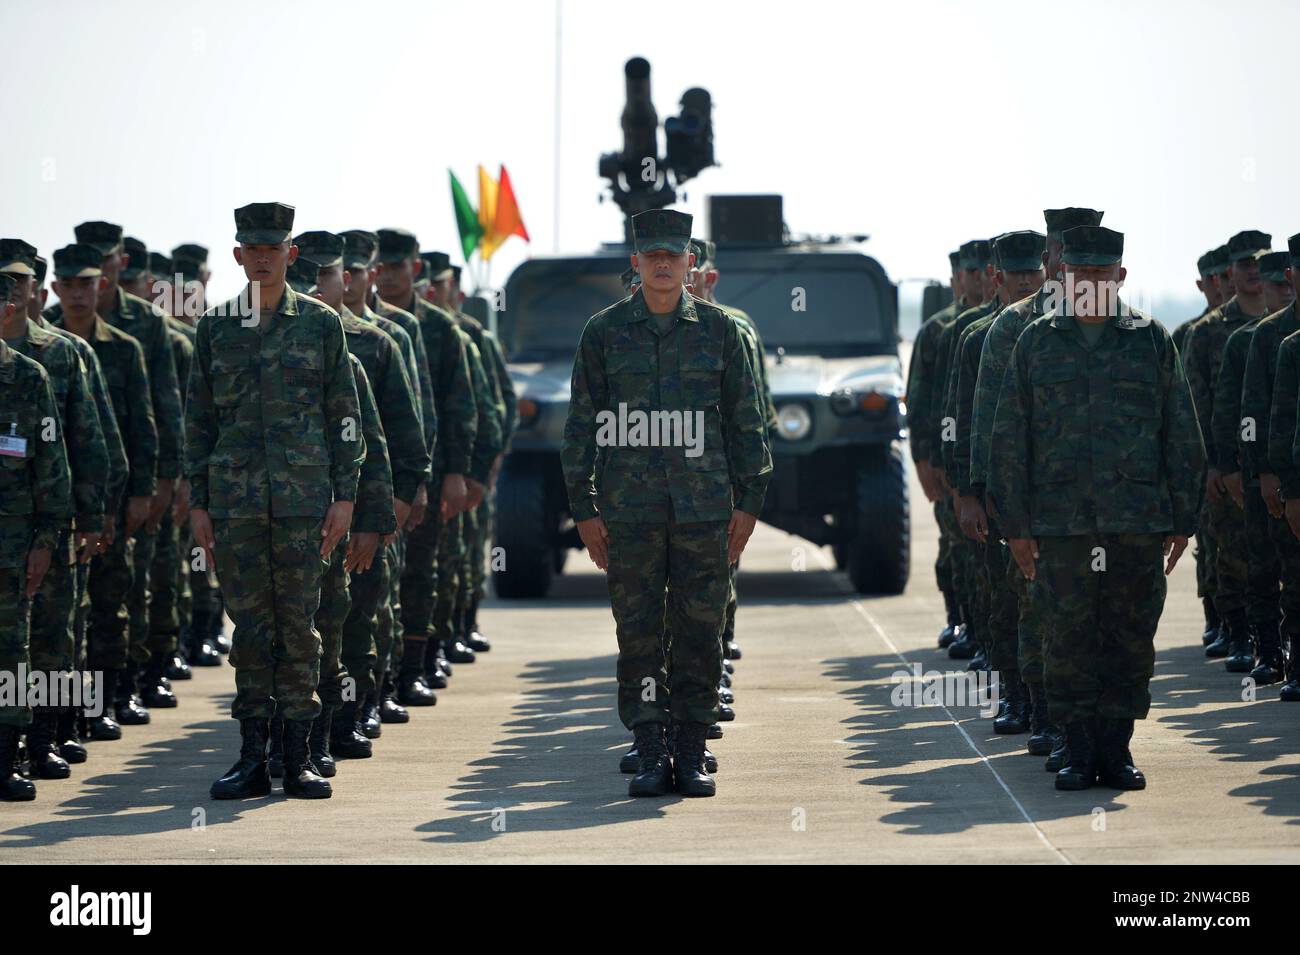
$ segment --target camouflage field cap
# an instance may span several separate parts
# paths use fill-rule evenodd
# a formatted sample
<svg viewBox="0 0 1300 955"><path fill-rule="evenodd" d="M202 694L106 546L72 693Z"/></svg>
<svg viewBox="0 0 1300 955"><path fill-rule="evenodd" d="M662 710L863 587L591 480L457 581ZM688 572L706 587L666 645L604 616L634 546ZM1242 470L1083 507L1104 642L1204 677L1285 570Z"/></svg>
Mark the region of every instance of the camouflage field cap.
<svg viewBox="0 0 1300 955"><path fill-rule="evenodd" d="M957 272L961 270L960 260L961 262L960 251L954 251L949 253L950 267L952 272Z"/></svg>
<svg viewBox="0 0 1300 955"><path fill-rule="evenodd" d="M146 271L148 263L148 252L147 247L140 239L133 237L125 237L123 241L123 248L128 257L127 265L121 270L121 276L129 280L137 278Z"/></svg>
<svg viewBox="0 0 1300 955"><path fill-rule="evenodd" d="M674 254L686 253L690 241L693 218L690 214L668 209L654 209L641 212L631 218L636 251L646 253L658 250L666 250Z"/></svg>
<svg viewBox="0 0 1300 955"><path fill-rule="evenodd" d="M17 275L36 275L35 260L37 256L37 248L22 240L15 238L0 239L0 273L7 273Z"/></svg>
<svg viewBox="0 0 1300 955"><path fill-rule="evenodd" d="M318 230L301 233L293 238L293 244L299 248L297 261L305 260L317 270L343 265L345 242L341 236L327 231Z"/></svg>
<svg viewBox="0 0 1300 955"><path fill-rule="evenodd" d="M247 244L278 244L289 239L293 225L295 211L294 207L278 202L262 202L250 204L235 210L236 241Z"/></svg>
<svg viewBox="0 0 1300 955"><path fill-rule="evenodd" d="M104 255L97 246L81 243L68 245L54 252L54 273L57 278L96 277L102 275L102 262Z"/></svg>
<svg viewBox="0 0 1300 955"><path fill-rule="evenodd" d="M318 267L309 260L299 256L287 269L286 278L288 283L293 290L301 294L309 295L313 293L316 287Z"/></svg>
<svg viewBox="0 0 1300 955"><path fill-rule="evenodd" d="M377 231L378 245L377 253L378 261L383 263L398 262L418 255L418 240L414 233L404 229L394 228L382 228Z"/></svg>
<svg viewBox="0 0 1300 955"><path fill-rule="evenodd" d="M1270 251L1272 239L1270 235L1257 230L1244 230L1231 237L1228 242L1227 246L1230 262L1236 262L1248 259L1257 259L1262 255Z"/></svg>
<svg viewBox="0 0 1300 955"><path fill-rule="evenodd" d="M176 251L171 259L174 271L182 276L185 281L201 281L202 275L203 262L196 258Z"/></svg>
<svg viewBox="0 0 1300 955"><path fill-rule="evenodd" d="M996 264L1001 271L1022 272L1035 271L1043 267L1042 256L1046 246L1046 235L1032 230L1023 230L1004 234L995 241L994 250Z"/></svg>
<svg viewBox="0 0 1300 955"><path fill-rule="evenodd" d="M421 252L421 258L424 263L421 278L431 281L441 281L451 277L451 268L450 257L447 253L438 251Z"/></svg>
<svg viewBox="0 0 1300 955"><path fill-rule="evenodd" d="M340 234L344 241L344 267L348 269L367 269L375 263L378 247L378 236L373 232L365 230L349 230Z"/></svg>
<svg viewBox="0 0 1300 955"><path fill-rule="evenodd" d="M1065 208L1044 210L1044 215L1048 238L1057 241L1061 241L1064 231L1080 226L1099 226L1105 213L1090 208L1080 207L1067 207Z"/></svg>
<svg viewBox="0 0 1300 955"><path fill-rule="evenodd" d="M155 278L170 281L174 280L175 267L171 258L159 252L149 252L148 257L148 270Z"/></svg>
<svg viewBox="0 0 1300 955"><path fill-rule="evenodd" d="M452 282L458 286L461 280L462 271L462 267L458 265L453 265L450 267Z"/></svg>
<svg viewBox="0 0 1300 955"><path fill-rule="evenodd" d="M1202 277L1206 277L1212 274L1211 269L1213 268L1211 252L1207 252L1198 257L1197 262L1197 268L1198 272Z"/></svg>
<svg viewBox="0 0 1300 955"><path fill-rule="evenodd" d="M8 301L12 297L17 285L17 281L12 274L0 273L0 301Z"/></svg>
<svg viewBox="0 0 1300 955"><path fill-rule="evenodd" d="M1276 251L1267 253L1259 258L1260 275L1264 280L1275 283L1287 283L1286 270L1291 265L1291 253L1287 251Z"/></svg>
<svg viewBox="0 0 1300 955"><path fill-rule="evenodd" d="M963 243L959 250L960 267L964 270L984 270L990 261L991 248L989 241L984 239L977 239Z"/></svg>
<svg viewBox="0 0 1300 955"><path fill-rule="evenodd" d="M694 267L698 270L705 270L713 267L716 259L716 245L712 240L691 238L689 250L696 255L696 262Z"/></svg>
<svg viewBox="0 0 1300 955"><path fill-rule="evenodd" d="M1061 260L1068 264L1089 266L1110 265L1118 263L1122 260L1124 237L1122 233L1099 226L1084 225L1067 229L1062 235L1063 252Z"/></svg>
<svg viewBox="0 0 1300 955"><path fill-rule="evenodd" d="M1207 253L1207 258L1211 270L1205 274L1213 276L1225 274L1230 262L1228 247L1224 245L1213 249Z"/></svg>
<svg viewBox="0 0 1300 955"><path fill-rule="evenodd" d="M38 286L43 285L47 274L48 263L46 259L39 255L33 256L33 267L35 271L35 276Z"/></svg>
<svg viewBox="0 0 1300 955"><path fill-rule="evenodd" d="M119 250L123 244L123 228L119 225L101 221L90 221L81 223L74 228L76 244L84 244L93 246L100 251L101 257L110 255Z"/></svg>
<svg viewBox="0 0 1300 955"><path fill-rule="evenodd" d="M186 243L177 246L171 250L171 255L173 258L178 257L184 257L192 259L200 264L206 264L208 259L209 251L206 247L196 243Z"/></svg>
<svg viewBox="0 0 1300 955"><path fill-rule="evenodd" d="M1300 232L1288 238L1288 250L1293 263L1300 263Z"/></svg>

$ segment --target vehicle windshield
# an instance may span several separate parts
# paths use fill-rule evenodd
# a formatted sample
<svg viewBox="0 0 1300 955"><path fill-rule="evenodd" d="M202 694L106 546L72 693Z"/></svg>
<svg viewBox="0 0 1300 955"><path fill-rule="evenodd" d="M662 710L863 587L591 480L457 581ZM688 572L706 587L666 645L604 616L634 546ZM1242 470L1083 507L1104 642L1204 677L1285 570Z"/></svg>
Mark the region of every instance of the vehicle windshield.
<svg viewBox="0 0 1300 955"><path fill-rule="evenodd" d="M849 355L893 352L892 314L882 290L884 275L861 266L870 260L860 256L742 252L721 259L718 301L743 310L755 321L768 352L783 346L788 352ZM510 359L519 363L573 355L585 324L592 315L624 297L620 276L627 262L619 257L530 262L508 282L506 309L499 317L499 333Z"/></svg>

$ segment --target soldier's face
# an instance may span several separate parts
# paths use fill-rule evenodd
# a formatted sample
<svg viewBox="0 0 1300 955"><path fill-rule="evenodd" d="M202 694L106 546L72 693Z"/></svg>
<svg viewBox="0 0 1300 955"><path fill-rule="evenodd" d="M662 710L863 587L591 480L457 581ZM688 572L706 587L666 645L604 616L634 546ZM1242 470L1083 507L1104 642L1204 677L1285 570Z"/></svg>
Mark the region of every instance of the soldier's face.
<svg viewBox="0 0 1300 955"><path fill-rule="evenodd" d="M985 301L990 300L995 296L997 290L996 275L996 271L992 265L988 265L983 271L980 276L981 284L981 300Z"/></svg>
<svg viewBox="0 0 1300 955"><path fill-rule="evenodd" d="M15 280L15 284L11 299L15 304L18 310L27 313L29 309L29 304L33 296L34 280L33 276L13 274L10 276Z"/></svg>
<svg viewBox="0 0 1300 955"><path fill-rule="evenodd" d="M1073 305L1075 315L1084 317L1107 316L1114 314L1118 305L1118 293L1126 276L1126 270L1118 263L1110 265L1074 265L1063 263L1067 289L1072 288L1074 298Z"/></svg>
<svg viewBox="0 0 1300 955"><path fill-rule="evenodd" d="M1044 269L1025 271L1001 271L997 272L999 289L1004 301L1009 303L1018 301L1036 293L1045 281L1046 275Z"/></svg>
<svg viewBox="0 0 1300 955"><path fill-rule="evenodd" d="M1220 290L1218 285L1213 276L1203 275L1196 283L1198 289L1202 292L1206 299L1208 305L1212 308L1218 307L1222 302Z"/></svg>
<svg viewBox="0 0 1300 955"><path fill-rule="evenodd" d="M122 279L118 282L122 288L129 293L142 298L149 298L149 292L152 282L152 276L147 273L142 273L133 279Z"/></svg>
<svg viewBox="0 0 1300 955"><path fill-rule="evenodd" d="M1225 302L1236 294L1236 288L1232 277L1230 271L1219 274L1216 279L1220 292L1221 299Z"/></svg>
<svg viewBox="0 0 1300 955"><path fill-rule="evenodd" d="M380 296L388 301L405 302L411 297L414 283L420 265L419 260L409 258L398 262L387 262L379 264L376 282Z"/></svg>
<svg viewBox="0 0 1300 955"><path fill-rule="evenodd" d="M94 316L100 290L112 287L106 276L75 277L54 280L53 286L66 315L75 320L84 321Z"/></svg>
<svg viewBox="0 0 1300 955"><path fill-rule="evenodd" d="M969 302L978 301L981 296L981 271L977 269L963 269L962 273L963 279L962 289L963 293L962 297Z"/></svg>
<svg viewBox="0 0 1300 955"><path fill-rule="evenodd" d="M28 302L27 309L28 317L34 321L39 319L48 297L48 290L43 287L35 290Z"/></svg>
<svg viewBox="0 0 1300 955"><path fill-rule="evenodd" d="M1264 296L1266 304L1266 311L1271 313L1286 307L1295 300L1295 294L1291 284L1287 282L1274 282L1268 281L1263 283Z"/></svg>
<svg viewBox="0 0 1300 955"><path fill-rule="evenodd" d="M343 266L339 265L320 269L317 274L317 288L316 297L335 310L339 310L343 303L345 286Z"/></svg>
<svg viewBox="0 0 1300 955"><path fill-rule="evenodd" d="M1234 262L1230 267L1229 272L1233 285L1237 292L1249 296L1254 296L1262 293L1262 281L1260 275L1258 261L1252 258Z"/></svg>
<svg viewBox="0 0 1300 955"><path fill-rule="evenodd" d="M298 247L286 241L278 244L254 244L242 243L234 249L235 260L241 265L249 282L256 282L273 287L284 283L289 265L297 259Z"/></svg>
<svg viewBox="0 0 1300 955"><path fill-rule="evenodd" d="M436 305L442 307L446 307L450 300L450 279L446 279L429 283L429 299Z"/></svg>
<svg viewBox="0 0 1300 955"><path fill-rule="evenodd" d="M118 284L121 271L124 266L127 255L123 250L119 249L103 258L101 269L104 275L109 281L110 287Z"/></svg>
<svg viewBox="0 0 1300 955"><path fill-rule="evenodd" d="M668 250L660 249L642 254L633 254L632 263L640 276L644 287L656 291L668 292L685 286L687 274L694 263L694 254L687 252L675 254Z"/></svg>
<svg viewBox="0 0 1300 955"><path fill-rule="evenodd" d="M714 291L719 275L718 271L711 269L702 269L692 268L690 272L690 279L689 283L691 293L697 297L709 301L713 301Z"/></svg>
<svg viewBox="0 0 1300 955"><path fill-rule="evenodd" d="M375 271L371 269L361 268L347 270L348 281L345 288L344 301L351 310L359 314L375 277Z"/></svg>
<svg viewBox="0 0 1300 955"><path fill-rule="evenodd" d="M1055 279L1059 278L1061 273L1061 255L1063 247L1059 240L1049 238L1046 243L1045 251L1043 255L1044 267L1048 278Z"/></svg>

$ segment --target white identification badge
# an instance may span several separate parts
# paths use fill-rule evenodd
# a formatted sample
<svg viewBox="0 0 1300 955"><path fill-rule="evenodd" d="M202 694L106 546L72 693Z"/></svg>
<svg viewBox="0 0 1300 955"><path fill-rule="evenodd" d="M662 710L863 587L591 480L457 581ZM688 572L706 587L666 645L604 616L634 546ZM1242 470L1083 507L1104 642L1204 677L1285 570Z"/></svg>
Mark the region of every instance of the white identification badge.
<svg viewBox="0 0 1300 955"><path fill-rule="evenodd" d="M27 439L12 433L7 435L0 434L0 456L7 456L24 458L27 454Z"/></svg>

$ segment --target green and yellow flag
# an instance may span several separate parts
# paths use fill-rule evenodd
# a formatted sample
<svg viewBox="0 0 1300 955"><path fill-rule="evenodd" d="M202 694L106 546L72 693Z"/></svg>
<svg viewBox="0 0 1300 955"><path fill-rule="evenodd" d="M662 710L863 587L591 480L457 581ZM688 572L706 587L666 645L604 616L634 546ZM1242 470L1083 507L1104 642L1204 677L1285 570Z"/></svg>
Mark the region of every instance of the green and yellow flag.
<svg viewBox="0 0 1300 955"><path fill-rule="evenodd" d="M472 205L462 185L454 173L449 169L452 198L464 257L467 263L478 244L485 234L477 213Z"/></svg>

